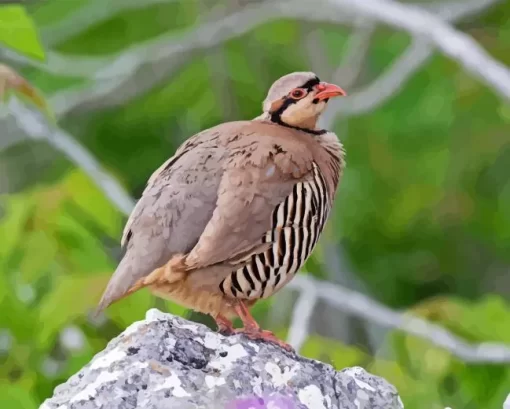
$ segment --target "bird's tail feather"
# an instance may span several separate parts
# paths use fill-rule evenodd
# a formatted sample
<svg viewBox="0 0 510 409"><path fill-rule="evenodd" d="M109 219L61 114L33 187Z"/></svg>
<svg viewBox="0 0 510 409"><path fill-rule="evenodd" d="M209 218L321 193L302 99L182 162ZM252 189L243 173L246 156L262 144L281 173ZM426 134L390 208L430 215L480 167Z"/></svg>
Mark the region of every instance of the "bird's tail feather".
<svg viewBox="0 0 510 409"><path fill-rule="evenodd" d="M144 287L156 284L159 282L169 284L179 281L186 276L186 272L183 267L183 263L185 256L181 254L177 254L169 261L164 265L141 277L139 273L133 272L133 265L127 256L120 263L109 282L94 313L95 317L111 304L120 300Z"/></svg>
<svg viewBox="0 0 510 409"><path fill-rule="evenodd" d="M94 314L96 316L111 304L121 299L135 291L130 289L141 279L133 273L133 264L130 259L131 258L125 256L121 261L112 276L99 302ZM142 288L140 287L136 289Z"/></svg>

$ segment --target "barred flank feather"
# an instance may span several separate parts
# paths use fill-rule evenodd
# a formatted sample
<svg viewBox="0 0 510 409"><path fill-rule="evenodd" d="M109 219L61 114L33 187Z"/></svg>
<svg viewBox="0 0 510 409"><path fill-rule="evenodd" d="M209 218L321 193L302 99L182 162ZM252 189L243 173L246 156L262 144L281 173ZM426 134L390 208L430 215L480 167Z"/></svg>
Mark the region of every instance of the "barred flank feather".
<svg viewBox="0 0 510 409"><path fill-rule="evenodd" d="M231 297L252 300L256 299L267 298L280 289L293 277L309 256L317 242L325 224L331 208L326 183L317 165L314 164L313 178L309 181L297 183L292 192L272 213L272 227L263 238L263 242L273 244L268 250L252 255L244 266L233 272L222 281L220 288L223 293Z"/></svg>

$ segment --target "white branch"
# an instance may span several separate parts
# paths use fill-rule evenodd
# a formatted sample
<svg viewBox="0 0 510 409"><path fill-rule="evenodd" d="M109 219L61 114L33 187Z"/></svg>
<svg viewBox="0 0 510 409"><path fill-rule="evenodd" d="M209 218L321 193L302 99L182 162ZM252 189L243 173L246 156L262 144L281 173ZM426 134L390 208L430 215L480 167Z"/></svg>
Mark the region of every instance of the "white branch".
<svg viewBox="0 0 510 409"><path fill-rule="evenodd" d="M308 57L308 63L310 67L310 70L318 74L324 78L330 78L333 70L332 70L327 57L327 52L321 40L322 34L320 28L312 31L307 30L306 35L303 36L302 43Z"/></svg>
<svg viewBox="0 0 510 409"><path fill-rule="evenodd" d="M347 90L356 83L370 47L370 40L376 25L371 21L367 21L363 20L355 29L348 42L346 54L338 68L331 74L331 82L337 84L341 84L342 87ZM335 117L340 110L333 105L334 99L328 108L321 117L319 125L325 129L331 129ZM350 108L353 96L349 96L348 100ZM354 98L357 96L354 93Z"/></svg>
<svg viewBox="0 0 510 409"><path fill-rule="evenodd" d="M243 35L262 24L283 18L291 18L300 20L352 25L360 14L374 17L361 7L345 7L347 3L353 2L357 4L355 0L324 3L318 8L310 2L288 0L282 1L266 2L251 6L216 21L203 24L198 28L181 36L165 35L136 46L115 57L95 58L88 60L80 59L79 64L75 64L73 58L54 54L50 55L50 63L54 59L57 70L75 74L83 73L85 66L98 68L88 76L95 79L92 83L79 86L61 92L51 97L51 103L57 115L64 115L76 109L85 110L96 110L121 104L150 89L184 64L194 51L207 49ZM448 18L452 15L479 10L499 0L481 0L475 4L470 0L464 9L457 6L453 11L441 5L422 6L432 11L436 11ZM463 61L464 56L460 55L458 59ZM431 16L428 12L423 11L424 15Z"/></svg>
<svg viewBox="0 0 510 409"><path fill-rule="evenodd" d="M11 97L7 106L8 111L14 118L19 129L29 138L36 140L45 140L55 148L61 152L78 167L82 169L98 186L112 203L116 207L125 214L129 214L134 206L134 201L116 179L103 169L94 156L71 136L64 131L49 124L49 123L43 115L27 107L15 97Z"/></svg>
<svg viewBox="0 0 510 409"><path fill-rule="evenodd" d="M104 0L91 0L67 16L49 25L42 25L39 32L44 44L48 48L61 43L111 18L124 11L145 8L152 5L175 2L176 0L119 0L109 1L105 7ZM87 57L79 55L69 55L49 50L46 54L46 62L40 62L24 56L8 49L0 49L0 56L8 60L22 65L31 66L55 75L70 76L93 78L96 72L107 66L112 57Z"/></svg>
<svg viewBox="0 0 510 409"><path fill-rule="evenodd" d="M350 313L379 325L400 330L429 341L433 344L447 350L453 355L466 362L487 363L510 363L510 345L488 342L476 344L470 344L443 328L426 320L409 313L397 312L360 293L326 282L316 280L307 275L300 274L287 284L286 288L299 290L301 292L312 291L324 300L342 310Z"/></svg>
<svg viewBox="0 0 510 409"><path fill-rule="evenodd" d="M334 117L339 113L346 116L361 115L378 107L401 90L408 79L428 61L433 54L434 48L428 39L421 37L416 37L404 53L382 74L374 81L365 87L350 94L348 98L332 100L324 118L320 125L330 129ZM475 14L500 1L498 0L473 0L464 2L446 3L437 11L437 17L454 22Z"/></svg>
<svg viewBox="0 0 510 409"><path fill-rule="evenodd" d="M55 74L76 76L97 79L93 84L79 86L54 96L55 112L62 115L75 108L98 108L114 106L146 91L175 70L177 57L182 59L181 63L185 63L186 55L195 50L208 48L244 34L261 24L282 18L349 24L356 20L356 13L406 30L416 35L422 35L435 42L445 53L458 60L469 70L482 77L487 77L488 82L508 96L508 72L503 65L493 60L469 37L442 23L430 13L438 13L442 18L455 20L458 16L474 14L501 0L475 0L423 5L418 8L387 0L369 0L361 2L354 0L329 0L318 8L309 2L291 0L258 4L214 22L208 23L178 39L173 35L165 35L135 47L115 57L93 57L71 56L49 51L47 64L41 64L6 50L2 50L3 57L18 63L29 64ZM43 30L43 35L58 41L89 28L94 22L79 10L67 19ZM120 10L140 7L141 2L128 0L113 7L99 7L97 2L87 4L84 8L101 21L111 17ZM147 0L151 4L175 0ZM146 79L137 74L143 68ZM452 39L444 39L443 35L453 35ZM146 71L158 73L153 78ZM484 67L485 59L488 58L488 64ZM65 102L66 97L70 102L69 106ZM422 26L431 22L433 26ZM121 96L111 96L117 93Z"/></svg>
<svg viewBox="0 0 510 409"><path fill-rule="evenodd" d="M413 73L417 71L433 54L433 48L426 39L416 38L404 53L382 74L374 81L365 87L355 92L345 99L338 100L333 100L328 108L327 115L323 126L329 129L333 117L338 113L348 116L360 115L370 111L381 105L388 99L399 92Z"/></svg>
<svg viewBox="0 0 510 409"><path fill-rule="evenodd" d="M19 54L12 50L0 47L0 59L9 61L13 64L17 64L23 66L29 66L56 75L71 77L75 77L94 78L95 72L104 68L110 58L100 57L86 57L79 55L70 56L55 52L50 50L46 52L46 61L42 62L37 61L23 55Z"/></svg>
<svg viewBox="0 0 510 409"><path fill-rule="evenodd" d="M150 89L180 66L184 64L194 51L208 49L245 34L261 24L282 18L292 18L316 21L329 21L335 23L349 23L351 16L348 12L338 16L331 13L333 7L322 7L318 9L311 3L299 3L295 1L279 1L263 3L249 7L213 22L205 23L196 29L181 36L165 35L132 48L112 59L108 58L103 59L102 68L94 73L95 82L60 92L50 98L50 102L57 116L62 116L75 109L85 110L94 110L119 105ZM93 64L100 65L97 59ZM71 58L69 64L74 65Z"/></svg>
<svg viewBox="0 0 510 409"><path fill-rule="evenodd" d="M374 22L362 20L354 29L347 44L347 49L340 65L333 73L331 77L331 82L341 84L344 88L348 89L356 82L366 58L369 49L370 43L375 26Z"/></svg>
<svg viewBox="0 0 510 409"><path fill-rule="evenodd" d="M324 51L320 46L320 39L318 30L309 34L305 40L307 51L312 68L316 73L320 73L321 77L327 77L330 82L341 85L344 89L349 90L356 82L360 74L370 46L370 40L375 28L374 22L359 18L353 22L354 26L353 32L350 36L340 65L336 70L330 70L328 66ZM321 116L319 120L319 127L326 129L331 129L335 118L339 111L338 105L332 105L336 102L334 100L329 103L329 107ZM348 104L350 108L353 97L349 93Z"/></svg>
<svg viewBox="0 0 510 409"><path fill-rule="evenodd" d="M90 28L110 19L120 13L125 11L146 8L151 5L174 2L177 0L109 0L107 4L102 0L90 0L82 6L78 8L71 14L50 25L42 26L40 30L40 34L46 46L52 46L63 42L89 29Z"/></svg>
<svg viewBox="0 0 510 409"><path fill-rule="evenodd" d="M503 409L510 409L510 394L508 394L506 398L504 403L503 404Z"/></svg>
<svg viewBox="0 0 510 409"><path fill-rule="evenodd" d="M503 64L493 58L471 37L453 28L434 15L418 7L401 3L391 0L326 0L328 3L338 5L340 10L358 13L362 15L390 25L398 29L404 30L417 37L422 37L427 39L446 55L459 63L468 71L492 88L501 96L510 100L510 70Z"/></svg>
<svg viewBox="0 0 510 409"><path fill-rule="evenodd" d="M310 321L312 317L314 308L317 301L317 292L315 291L315 287L309 287L307 291L302 291L299 296L293 311L291 321L289 326L288 343L293 346L296 351L299 351L308 337L309 333Z"/></svg>
<svg viewBox="0 0 510 409"><path fill-rule="evenodd" d="M47 48L60 44L77 35L114 17L121 12L143 8L157 4L176 2L176 0L110 0L105 7L104 0L91 0L68 15L54 23L40 26L39 34ZM111 57L86 57L79 55L72 55L62 54L48 49L46 55L46 61L42 63L8 49L0 48L0 56L12 62L27 66L32 66L49 73L57 75L82 77L89 78L94 76L95 72L106 66Z"/></svg>

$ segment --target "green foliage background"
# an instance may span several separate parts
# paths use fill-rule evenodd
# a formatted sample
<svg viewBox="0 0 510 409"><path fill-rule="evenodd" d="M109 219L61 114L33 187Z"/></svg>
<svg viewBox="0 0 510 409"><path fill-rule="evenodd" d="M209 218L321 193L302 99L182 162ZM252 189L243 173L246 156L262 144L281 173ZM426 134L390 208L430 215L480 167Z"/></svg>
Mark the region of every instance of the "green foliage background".
<svg viewBox="0 0 510 409"><path fill-rule="evenodd" d="M436 54L386 104L362 116L337 119L334 129L347 147L348 163L333 217L307 268L320 278L333 280L336 273L328 268L326 251L341 249L348 265L372 297L393 308L408 309L443 326L470 342L495 341L510 344L510 250L510 105L447 58ZM34 409L60 384L90 360L113 337L153 306L209 323L172 303L156 299L142 291L108 309L104 320L94 320L90 315L119 257L119 240L125 218L105 197L92 181L44 141L15 144L0 153L0 300L0 408ZM340 64L351 28L331 24L281 20L264 24L211 50L195 52L182 62L178 70L145 93L114 108L77 110L59 119L59 125L70 132L137 198L149 176L189 135L220 122L258 116L267 89L276 78L291 71L312 69L304 38L318 28L317 47L324 50L328 68ZM32 4L27 11L17 6L0 7L0 44L37 59L56 51L66 56L109 57L162 35L179 35L200 25L218 2L150 0L145 7L121 9L122 0L50 0ZM428 342L393 330L380 340L376 349L359 337L349 344L320 334L320 327L301 350L303 355L332 363L337 368L359 364L396 385L407 408L500 409L510 389L509 364L467 364ZM508 65L510 61L510 3L504 1L479 16L462 21L457 27L473 36L491 55ZM411 43L408 35L377 25L360 77L350 93L375 79ZM49 97L72 86L87 86L93 79L86 76L49 73L43 66L15 65L26 79ZM288 319L276 325L270 320L274 299L256 306L255 315L262 322L285 335ZM121 10L104 19L93 14L102 7ZM64 339L69 330L79 338L74 348ZM82 32L71 25L81 19ZM325 81L330 73L317 72Z"/></svg>

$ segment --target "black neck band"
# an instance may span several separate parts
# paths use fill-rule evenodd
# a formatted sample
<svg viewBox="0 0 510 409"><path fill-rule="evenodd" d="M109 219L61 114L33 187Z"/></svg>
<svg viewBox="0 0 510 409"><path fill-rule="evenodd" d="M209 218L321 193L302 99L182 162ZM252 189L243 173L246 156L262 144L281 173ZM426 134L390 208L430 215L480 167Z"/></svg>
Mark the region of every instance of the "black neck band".
<svg viewBox="0 0 510 409"><path fill-rule="evenodd" d="M318 130L316 130L290 125L282 121L280 115L276 114L276 112L272 113L270 118L271 122L293 129L305 132L314 135L322 135L328 132L327 131L327 130L322 129Z"/></svg>

